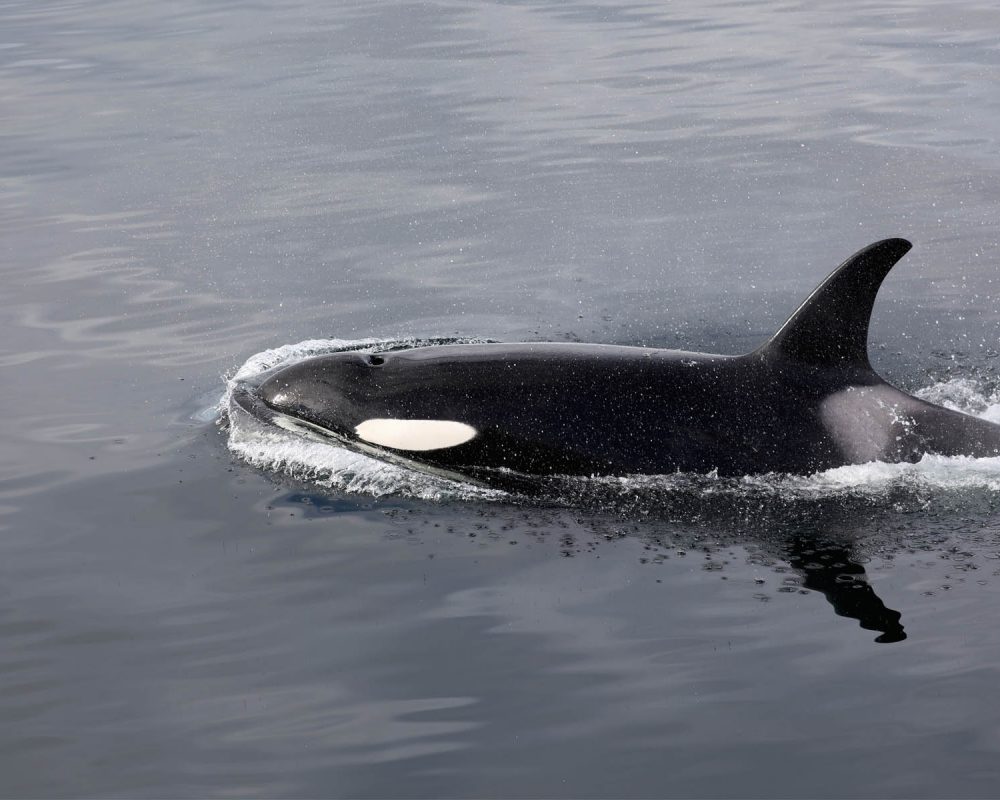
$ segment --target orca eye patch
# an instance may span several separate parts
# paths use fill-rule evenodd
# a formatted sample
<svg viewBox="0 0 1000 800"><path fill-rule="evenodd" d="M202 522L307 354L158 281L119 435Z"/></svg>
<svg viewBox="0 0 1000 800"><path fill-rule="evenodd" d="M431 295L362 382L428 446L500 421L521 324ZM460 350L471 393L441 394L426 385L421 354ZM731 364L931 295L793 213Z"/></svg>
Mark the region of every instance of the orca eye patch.
<svg viewBox="0 0 1000 800"><path fill-rule="evenodd" d="M464 423L450 420L417 420L382 418L375 418L364 421L355 427L356 435L365 442L393 449L411 451L428 451L453 447L468 442L477 435L476 429Z"/></svg>

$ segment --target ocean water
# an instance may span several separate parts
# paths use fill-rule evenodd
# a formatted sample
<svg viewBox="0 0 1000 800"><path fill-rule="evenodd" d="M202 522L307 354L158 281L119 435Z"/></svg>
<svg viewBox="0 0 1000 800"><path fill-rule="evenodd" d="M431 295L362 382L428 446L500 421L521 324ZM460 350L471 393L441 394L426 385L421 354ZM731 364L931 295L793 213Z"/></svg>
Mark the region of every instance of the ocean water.
<svg viewBox="0 0 1000 800"><path fill-rule="evenodd" d="M424 2L0 0L0 382L0 797L992 797L1000 793L1000 627L1000 462L927 457L917 465L861 465L804 477L627 476L554 482L542 502L434 478L233 417L226 392L268 365L331 349L459 340L584 341L741 353L759 345L838 262L866 243L897 234L916 244L883 285L871 325L871 359L883 376L930 400L1000 422L1000 44L1000 9L986 2L855 1L828 8L804 2Z"/></svg>

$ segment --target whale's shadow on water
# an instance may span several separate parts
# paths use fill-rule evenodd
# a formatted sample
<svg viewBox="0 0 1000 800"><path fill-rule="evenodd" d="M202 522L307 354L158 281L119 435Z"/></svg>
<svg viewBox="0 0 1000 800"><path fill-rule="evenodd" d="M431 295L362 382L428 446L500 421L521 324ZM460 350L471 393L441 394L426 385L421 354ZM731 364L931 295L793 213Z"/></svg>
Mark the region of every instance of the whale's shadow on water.
<svg viewBox="0 0 1000 800"><path fill-rule="evenodd" d="M851 548L823 538L815 539L804 533L790 538L784 558L803 578L803 587L823 594L837 615L858 620L860 628L881 633L874 640L879 643L895 643L907 638L901 619L901 613L886 606L869 583L864 566L853 559Z"/></svg>

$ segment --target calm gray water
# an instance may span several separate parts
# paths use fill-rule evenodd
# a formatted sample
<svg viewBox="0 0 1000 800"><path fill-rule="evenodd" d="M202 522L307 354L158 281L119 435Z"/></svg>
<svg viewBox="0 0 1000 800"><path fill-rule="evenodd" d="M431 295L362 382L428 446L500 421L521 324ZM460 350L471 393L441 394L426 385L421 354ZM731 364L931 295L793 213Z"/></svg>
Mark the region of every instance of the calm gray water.
<svg viewBox="0 0 1000 800"><path fill-rule="evenodd" d="M581 487L553 504L348 492L250 467L232 454L212 410L237 367L263 349L314 338L462 336L663 345L735 353L758 345L835 264L868 241L901 234L917 244L884 285L871 330L877 367L905 388L970 394L982 408L996 403L1000 363L1000 12L994 2L903 0L872 2L431 2L0 0L0 377L0 795L7 797L994 797L1000 794L1000 470L950 462L897 481L854 472L844 493L713 494L703 483L667 498Z"/></svg>

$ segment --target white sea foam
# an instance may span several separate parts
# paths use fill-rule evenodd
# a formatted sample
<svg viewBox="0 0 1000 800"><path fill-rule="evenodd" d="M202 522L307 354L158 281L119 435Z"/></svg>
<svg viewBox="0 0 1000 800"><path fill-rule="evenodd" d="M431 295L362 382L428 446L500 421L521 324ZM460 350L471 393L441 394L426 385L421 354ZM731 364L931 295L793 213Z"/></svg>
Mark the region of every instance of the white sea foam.
<svg viewBox="0 0 1000 800"><path fill-rule="evenodd" d="M973 458L965 456L948 457L935 455L926 455L917 463L896 463L876 462L838 467L806 476L766 476L756 479L748 477L742 480L748 486L758 482L769 482L773 488L801 495L880 494L892 489L927 490L948 490L972 488L1000 491L1000 457L986 458Z"/></svg>
<svg viewBox="0 0 1000 800"><path fill-rule="evenodd" d="M271 349L251 357L229 379L219 408L228 422L228 446L234 454L254 466L336 490L381 496L396 495L428 499L502 499L509 494L394 464L257 419L232 401L233 390L241 385L251 385L268 371L315 356L350 350L375 352L437 344L484 342L480 339L371 339L315 339ZM614 495L653 502L673 494L694 493L704 496L760 495L807 499L850 495L877 498L895 492L925 495L929 493L968 490L1000 492L1000 458L925 456L919 462L895 464L876 462L840 467L805 476L781 474L757 475L734 479L685 474L556 479L546 483L552 490L552 500L583 500L592 494L614 499ZM980 380L957 378L927 386L914 393L922 399L1000 424L1000 388Z"/></svg>
<svg viewBox="0 0 1000 800"><path fill-rule="evenodd" d="M1000 425L1000 385L985 386L983 382L967 378L955 378L947 381L936 383L915 392L916 396L933 403L996 423Z"/></svg>

